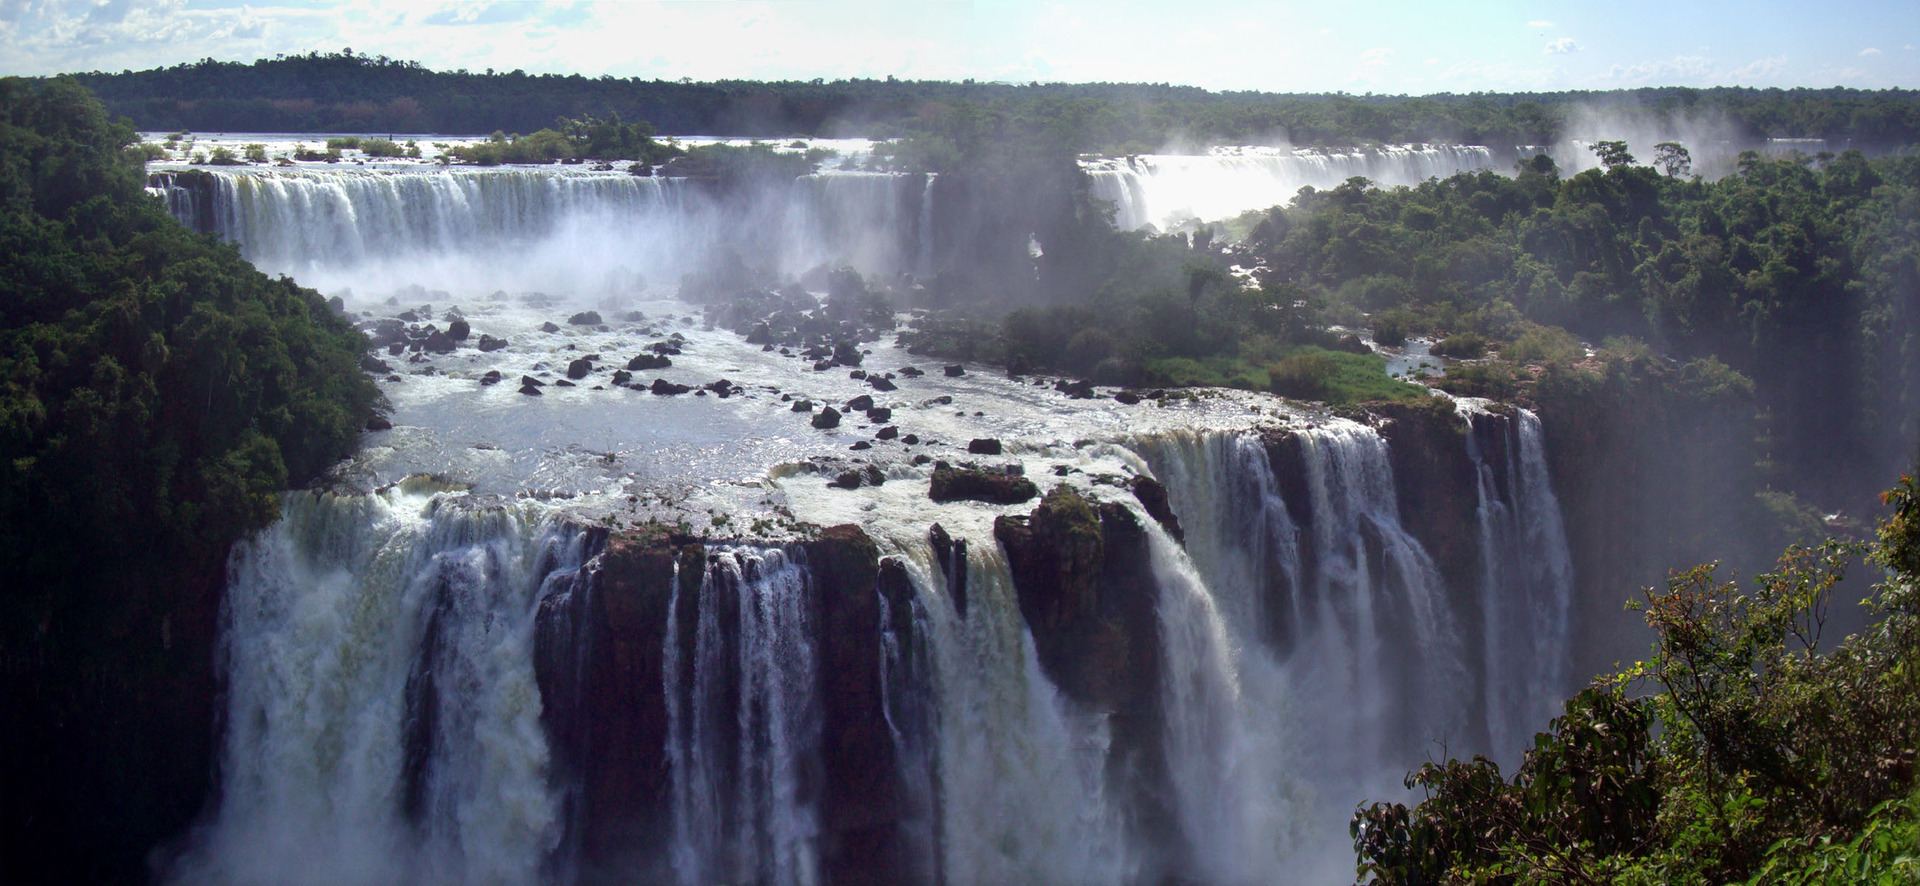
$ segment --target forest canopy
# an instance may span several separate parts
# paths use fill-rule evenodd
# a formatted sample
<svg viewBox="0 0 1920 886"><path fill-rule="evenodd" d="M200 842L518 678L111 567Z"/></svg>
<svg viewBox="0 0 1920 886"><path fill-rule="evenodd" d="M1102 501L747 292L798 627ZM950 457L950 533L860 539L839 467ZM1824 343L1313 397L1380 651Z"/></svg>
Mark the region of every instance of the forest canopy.
<svg viewBox="0 0 1920 886"><path fill-rule="evenodd" d="M201 61L152 70L74 74L75 79L96 92L114 117L126 116L144 130L195 131L530 133L566 116L647 120L663 135L768 136L896 136L960 104L1014 116L1040 116L1055 122L1074 151L1145 152L1177 142L1265 143L1279 137L1300 145L1449 141L1503 147L1554 144L1569 134L1568 121L1583 110L1724 119L1741 137L1821 138L1868 150L1920 142L1920 106L1911 90L1694 88L1418 96L1220 92L1166 84L1064 84L877 80L693 82L510 72L432 71L415 62L342 51L239 62Z"/></svg>
<svg viewBox="0 0 1920 886"><path fill-rule="evenodd" d="M129 150L134 131L109 121L99 103L72 80L32 81L0 78L0 468L0 707L20 724L0 745L0 805L13 830L9 852L7 878L131 880L145 851L197 810L206 789L215 606L209 604L231 543L277 518L282 490L312 479L349 452L376 404L377 390L358 362L367 341L312 291L259 273L231 246L185 229L144 189L143 156ZM57 873L34 868L43 859L64 859Z"/></svg>

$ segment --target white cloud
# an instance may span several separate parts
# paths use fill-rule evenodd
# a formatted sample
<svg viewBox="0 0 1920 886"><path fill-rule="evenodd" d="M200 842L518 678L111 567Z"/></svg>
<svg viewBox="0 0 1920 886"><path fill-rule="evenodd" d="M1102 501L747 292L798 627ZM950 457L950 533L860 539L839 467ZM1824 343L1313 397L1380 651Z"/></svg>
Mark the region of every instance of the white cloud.
<svg viewBox="0 0 1920 886"><path fill-rule="evenodd" d="M1870 57L1882 54L1880 49L1872 47L1868 47L1859 51L1857 54L1861 57Z"/></svg>
<svg viewBox="0 0 1920 886"><path fill-rule="evenodd" d="M1669 60L1643 62L1631 65L1614 65L1604 74L1597 78L1599 82L1622 86L1663 85L1686 83L1701 83L1713 77L1713 67L1707 57L1682 55Z"/></svg>
<svg viewBox="0 0 1920 886"><path fill-rule="evenodd" d="M1364 66L1375 67L1388 64L1394 52L1393 48L1383 47L1376 47L1367 50L1360 55L1360 60Z"/></svg>
<svg viewBox="0 0 1920 886"><path fill-rule="evenodd" d="M1527 27L1538 28L1550 28L1555 27L1553 23L1548 21L1535 20L1527 22Z"/></svg>
<svg viewBox="0 0 1920 886"><path fill-rule="evenodd" d="M1580 51L1580 45L1572 38L1560 38L1548 43L1544 50L1546 54L1570 54Z"/></svg>
<svg viewBox="0 0 1920 886"><path fill-rule="evenodd" d="M1787 57L1783 55L1769 57L1760 59L1732 71L1731 75L1734 80L1750 80L1765 79L1781 72L1786 65Z"/></svg>

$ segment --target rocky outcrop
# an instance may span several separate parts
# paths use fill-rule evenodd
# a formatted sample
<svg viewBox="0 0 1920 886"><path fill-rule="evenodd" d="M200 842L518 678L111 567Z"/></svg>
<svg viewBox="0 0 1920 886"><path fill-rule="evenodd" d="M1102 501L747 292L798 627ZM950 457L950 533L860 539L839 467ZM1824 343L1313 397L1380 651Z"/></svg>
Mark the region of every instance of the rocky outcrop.
<svg viewBox="0 0 1920 886"><path fill-rule="evenodd" d="M553 778L562 790L566 834L560 852L573 861L582 882L669 881L667 842L673 830L667 753L668 721L664 686L667 615L677 589L683 601L696 596L705 562L704 546L696 539L655 529L611 537L596 567L574 586L543 598L537 617L536 663L543 700L542 716L553 752Z"/></svg>
<svg viewBox="0 0 1920 886"><path fill-rule="evenodd" d="M1038 488L1023 476L1004 472L951 467L943 464L936 466L930 481L929 498L942 503L963 500L971 500L999 504L1015 504L1030 500L1038 494Z"/></svg>
<svg viewBox="0 0 1920 886"><path fill-rule="evenodd" d="M880 646L882 578L896 598L911 591L898 562L881 563L875 543L856 525L829 527L803 546L819 607L823 722L821 755L825 779L822 800L822 869L827 882L835 884L882 884L899 882L905 863L899 839L903 791L884 709Z"/></svg>
<svg viewBox="0 0 1920 886"><path fill-rule="evenodd" d="M994 533L1006 551L1022 613L1029 625L1043 667L1061 689L1078 703L1108 714L1113 742L1107 761L1108 778L1118 791L1140 845L1157 845L1168 854L1178 852L1177 826L1161 735L1160 674L1156 613L1158 599L1147 534L1127 507L1112 502L1096 506L1068 485L1053 489L1029 517L998 517Z"/></svg>
<svg viewBox="0 0 1920 886"><path fill-rule="evenodd" d="M705 541L652 527L610 537L601 556L570 586L548 589L537 616L536 660L556 784L563 797L564 831L556 867L577 871L581 882L672 882L670 842L673 833L668 692L690 693L694 674L688 669L677 686L667 686L667 650L678 649L681 661L694 661L702 605L715 604L725 647L736 646L744 590L710 563ZM787 553L807 568L806 606L813 614L821 723L816 775L802 779L816 784L822 832L819 846L821 869L831 884L893 883L912 862L901 849L902 788L883 702L881 593L905 602L913 590L900 563L880 561L875 543L857 526L829 527ZM728 673L724 698L738 698L739 673Z"/></svg>
<svg viewBox="0 0 1920 886"><path fill-rule="evenodd" d="M1478 609L1478 577L1482 571L1477 512L1477 473L1467 447L1470 429L1450 400L1437 397L1413 403L1379 403L1368 407L1376 415L1379 434L1387 440L1401 522L1419 541L1438 566L1448 588L1454 591L1456 609ZM1502 451L1482 453L1493 464L1507 464L1505 448L1511 423L1507 414L1489 414L1476 417L1472 432L1502 447Z"/></svg>

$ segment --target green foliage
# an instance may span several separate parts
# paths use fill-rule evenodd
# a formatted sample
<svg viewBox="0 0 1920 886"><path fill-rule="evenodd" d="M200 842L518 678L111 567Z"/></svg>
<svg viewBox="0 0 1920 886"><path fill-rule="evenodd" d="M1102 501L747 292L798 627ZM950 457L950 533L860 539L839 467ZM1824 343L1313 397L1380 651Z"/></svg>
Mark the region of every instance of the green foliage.
<svg viewBox="0 0 1920 886"><path fill-rule="evenodd" d="M326 139L325 146L331 150L341 151L361 148L361 139L357 136L339 136Z"/></svg>
<svg viewBox="0 0 1920 886"><path fill-rule="evenodd" d="M358 147L367 157L401 157L408 156L408 148L388 139L369 138L359 142ZM417 149L413 156L418 156Z"/></svg>
<svg viewBox="0 0 1920 886"><path fill-rule="evenodd" d="M612 115L651 120L665 133L791 138L795 135L891 135L925 127L926 120L966 102L1000 115L1040 120L1073 150L1141 154L1178 138L1225 143L1257 143L1280 131L1300 146L1424 142L1445 136L1474 144L1552 144L1568 136L1566 120L1575 107L1609 113L1714 117L1755 136L1821 137L1860 145L1891 146L1920 142L1920 121L1908 92L1846 89L1654 88L1621 91L1410 96L1220 92L1163 84L1016 84L868 79L772 82L726 81L702 83L508 72L431 71L414 62L342 52L294 55L246 63L203 60L147 71L79 75L110 107L148 130L319 132L365 131L530 132L561 116Z"/></svg>
<svg viewBox="0 0 1920 886"><path fill-rule="evenodd" d="M110 548L117 566L139 571L214 551L274 518L278 490L314 477L350 449L377 393L356 364L365 340L310 291L258 274L230 247L185 231L144 191L140 166L122 159L132 131L106 121L97 103L71 81L30 82L9 78L0 84L0 209L0 288L9 294L0 311L0 557L18 582L12 605L53 606L96 571L82 549Z"/></svg>
<svg viewBox="0 0 1920 886"><path fill-rule="evenodd" d="M1384 358L1378 355L1325 350L1315 346L1301 346L1267 369L1273 392L1292 398L1321 401L1334 406L1374 401L1417 400L1432 396L1426 388L1393 379L1387 375Z"/></svg>
<svg viewBox="0 0 1920 886"><path fill-rule="evenodd" d="M513 136L497 131L485 142L451 147L442 153L453 161L471 165L532 164L559 161L598 160L629 160L648 165L663 163L683 155L679 148L653 140L654 129L646 122L623 124L616 115L605 121L589 116L578 119L560 118L555 124L556 128L544 128L525 136Z"/></svg>
<svg viewBox="0 0 1920 886"><path fill-rule="evenodd" d="M1501 348L1502 357L1515 363L1558 363L1563 364L1577 362L1585 356L1585 349L1578 340L1565 330L1555 327L1533 326L1520 334L1513 342Z"/></svg>
<svg viewBox="0 0 1920 886"><path fill-rule="evenodd" d="M1536 742L1511 780L1485 759L1429 764L1407 778L1427 795L1418 805L1376 804L1358 809L1351 824L1361 875L1381 884L1578 882L1583 883L1911 883L1920 872L1920 826L1916 825L1915 735L1920 735L1920 609L1914 605L1920 558L1920 491L1910 476L1886 496L1895 513L1881 526L1877 545L1830 542L1817 549L1793 547L1748 590L1717 579L1711 564L1675 574L1664 591L1649 590L1642 608L1657 640L1650 658L1581 692ZM1889 571L1870 599L1879 619L1829 650L1821 647L1828 604L1849 563L1863 553ZM1634 698L1636 685L1652 691Z"/></svg>
<svg viewBox="0 0 1920 886"><path fill-rule="evenodd" d="M258 143L250 143L244 146L244 157L247 162L254 163L264 163L268 161L265 145Z"/></svg>

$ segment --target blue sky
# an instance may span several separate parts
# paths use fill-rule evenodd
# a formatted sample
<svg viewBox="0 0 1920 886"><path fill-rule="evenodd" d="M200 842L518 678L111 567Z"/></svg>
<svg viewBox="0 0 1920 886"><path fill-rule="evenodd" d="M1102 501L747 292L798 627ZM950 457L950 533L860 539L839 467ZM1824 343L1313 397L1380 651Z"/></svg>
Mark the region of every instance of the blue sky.
<svg viewBox="0 0 1920 886"><path fill-rule="evenodd" d="M937 79L1172 82L1218 89L1408 93L1585 89L1664 85L1920 87L1920 2L1782 2L1624 3L1252 2L869 2L865 0L510 2L238 2L234 0L0 0L0 75L148 68L208 57L241 61L282 53L339 50L417 60L430 67L676 78L798 79L889 76Z"/></svg>

